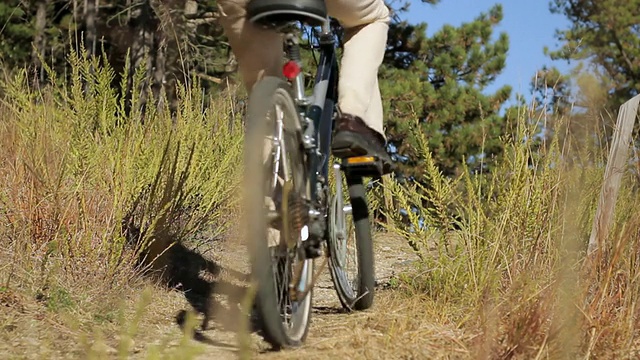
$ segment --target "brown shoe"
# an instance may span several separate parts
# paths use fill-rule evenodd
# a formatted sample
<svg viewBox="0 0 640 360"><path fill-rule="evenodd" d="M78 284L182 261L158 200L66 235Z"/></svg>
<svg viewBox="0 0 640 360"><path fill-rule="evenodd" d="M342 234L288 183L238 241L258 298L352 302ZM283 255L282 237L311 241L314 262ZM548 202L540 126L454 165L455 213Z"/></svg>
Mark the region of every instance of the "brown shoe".
<svg viewBox="0 0 640 360"><path fill-rule="evenodd" d="M335 121L334 133L332 143L332 152L336 157L344 159L345 158L368 155L377 157L383 164L383 175L393 171L393 162L385 148L385 141L383 136L374 130L368 127L360 117L347 114L341 114Z"/></svg>

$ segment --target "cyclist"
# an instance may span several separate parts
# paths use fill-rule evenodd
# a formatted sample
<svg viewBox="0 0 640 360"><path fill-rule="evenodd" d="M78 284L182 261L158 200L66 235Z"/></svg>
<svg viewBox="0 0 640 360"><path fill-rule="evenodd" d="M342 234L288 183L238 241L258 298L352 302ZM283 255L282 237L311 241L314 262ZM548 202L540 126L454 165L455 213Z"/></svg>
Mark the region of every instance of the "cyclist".
<svg viewBox="0 0 640 360"><path fill-rule="evenodd" d="M344 48L338 85L339 97L338 101L339 115L336 121L332 145L333 154L341 158L366 155L378 156L384 164L384 173L391 173L391 159L385 149L386 140L383 128L383 110L378 83L378 69L382 62L386 45L389 17L389 11L383 0L326 0L327 14L340 21L345 30ZM246 88L250 91L255 83L264 76L280 76L282 72L282 39L277 32L251 23L246 17L246 7L250 0L217 0L220 11L220 20L238 62L239 70Z"/></svg>

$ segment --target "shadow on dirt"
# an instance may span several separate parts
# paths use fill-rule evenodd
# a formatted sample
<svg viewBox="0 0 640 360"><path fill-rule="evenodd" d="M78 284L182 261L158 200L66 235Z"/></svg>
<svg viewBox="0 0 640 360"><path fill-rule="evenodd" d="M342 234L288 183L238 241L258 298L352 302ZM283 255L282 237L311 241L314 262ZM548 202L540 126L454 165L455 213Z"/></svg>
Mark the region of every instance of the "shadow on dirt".
<svg viewBox="0 0 640 360"><path fill-rule="evenodd" d="M313 312L314 314L323 315L332 315L347 314L350 312L341 307L316 306L313 307Z"/></svg>
<svg viewBox="0 0 640 360"><path fill-rule="evenodd" d="M202 330L195 329L193 339L204 344L234 351L239 349L235 343L229 343L216 340L210 338L205 335ZM176 321L177 325L181 328L181 330L185 331L184 325L185 326L187 314L187 310L180 310L176 316Z"/></svg>
<svg viewBox="0 0 640 360"><path fill-rule="evenodd" d="M235 348L235 345L222 343L208 338L201 332L213 326L221 330L235 332L239 330L238 326L242 323L240 305L247 293L249 276L241 272L223 268L218 264L204 257L199 253L186 247L182 244L175 244L168 251L168 260L162 276L163 282L168 288L182 292L188 302L196 313L203 315L203 321L199 330L195 330L194 339L203 343L223 347ZM175 317L177 325L184 329L188 310L181 310ZM258 324L253 313L249 320L251 331L257 331Z"/></svg>

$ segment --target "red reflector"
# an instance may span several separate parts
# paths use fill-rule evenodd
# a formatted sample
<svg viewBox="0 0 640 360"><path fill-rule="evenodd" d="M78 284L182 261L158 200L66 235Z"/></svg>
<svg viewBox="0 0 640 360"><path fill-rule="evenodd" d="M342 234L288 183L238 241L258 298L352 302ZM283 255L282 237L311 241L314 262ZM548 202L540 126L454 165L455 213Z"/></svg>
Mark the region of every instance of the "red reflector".
<svg viewBox="0 0 640 360"><path fill-rule="evenodd" d="M301 68L296 61L290 60L292 61L289 61L285 64L284 65L282 70L285 77L290 80L294 79L301 71Z"/></svg>

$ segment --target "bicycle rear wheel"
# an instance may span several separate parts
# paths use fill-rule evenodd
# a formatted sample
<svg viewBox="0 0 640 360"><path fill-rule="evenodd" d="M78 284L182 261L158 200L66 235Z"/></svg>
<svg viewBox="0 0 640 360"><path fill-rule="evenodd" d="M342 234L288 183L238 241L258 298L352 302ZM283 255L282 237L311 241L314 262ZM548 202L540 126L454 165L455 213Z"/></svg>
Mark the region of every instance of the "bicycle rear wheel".
<svg viewBox="0 0 640 360"><path fill-rule="evenodd" d="M330 272L337 294L342 305L347 310L364 310L369 308L373 305L375 280L373 243L372 243L365 189L361 177L347 178L340 170L339 165L334 165L334 177L336 191L331 200L329 212L329 238ZM342 190L347 184L348 192Z"/></svg>
<svg viewBox="0 0 640 360"><path fill-rule="evenodd" d="M249 99L245 145L245 172L244 176L246 228L250 253L252 276L257 285L256 307L261 321L261 334L274 348L298 346L303 343L308 332L311 310L311 291L307 291L311 284L313 275L313 261L305 258L302 243L308 235L308 209L304 201L310 197L298 114L290 92L290 85L279 78L267 77L256 84Z"/></svg>

